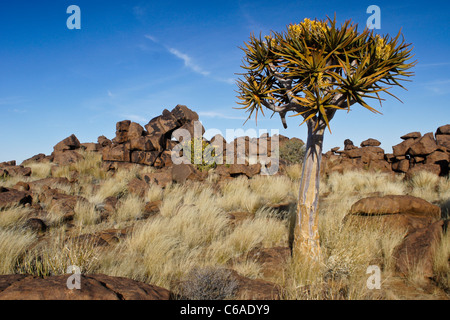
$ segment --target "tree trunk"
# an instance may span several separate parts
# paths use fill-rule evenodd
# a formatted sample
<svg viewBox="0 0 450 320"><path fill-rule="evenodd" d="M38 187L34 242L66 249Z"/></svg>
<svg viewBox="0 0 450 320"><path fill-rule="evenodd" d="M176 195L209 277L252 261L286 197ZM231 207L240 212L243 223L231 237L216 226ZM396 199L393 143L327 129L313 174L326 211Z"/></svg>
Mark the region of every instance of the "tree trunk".
<svg viewBox="0 0 450 320"><path fill-rule="evenodd" d="M320 166L322 155L323 136L325 129L320 123L316 131L314 131L317 120L310 120L307 122L308 128L308 133L305 156L297 206L297 214L294 232L293 247L293 255L297 260L299 257L308 258L315 260L319 260L320 256L320 248L318 226L318 208L319 194Z"/></svg>

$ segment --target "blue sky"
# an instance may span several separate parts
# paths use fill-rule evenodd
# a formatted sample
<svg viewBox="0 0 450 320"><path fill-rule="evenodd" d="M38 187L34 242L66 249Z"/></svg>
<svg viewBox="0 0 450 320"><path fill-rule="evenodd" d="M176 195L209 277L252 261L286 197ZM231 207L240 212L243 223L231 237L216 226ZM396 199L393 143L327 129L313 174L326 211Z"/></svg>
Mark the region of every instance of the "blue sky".
<svg viewBox="0 0 450 320"><path fill-rule="evenodd" d="M324 150L341 145L347 137L357 144L368 138L377 138L386 152L391 152L391 146L400 142L400 136L411 131L434 132L438 126L450 123L448 104L450 94L449 13L450 5L448 1L253 1L108 1L98 0L44 1L2 0L0 6L0 161L15 160L19 162L38 153L51 154L53 145L73 133L83 142L95 142L100 135L114 138L116 122L126 119L145 124L165 108L170 110L178 104L184 104L196 111L207 129L219 129L224 135L226 129L252 129L265 130L278 129L281 134L306 140L306 126L298 126L300 118L288 118L288 130L283 129L278 116L258 119L258 126L253 119L244 124L247 114L234 108L237 102L235 81L239 72L243 53L239 48L248 38L251 32L269 34L271 30L281 31L290 23L297 23L306 18L323 18L336 14L338 21L351 19L363 29L369 16L365 11L373 3L381 8L381 28L378 33L396 35L401 27L407 42L413 43L415 56L419 63L414 69L413 83L406 83L407 91L399 89L392 90L404 103L388 97L380 110L384 115L375 115L356 104L350 113L343 111L338 113L331 123L333 133L325 135ZM75 4L81 8L81 30L69 30L66 25L68 6Z"/></svg>

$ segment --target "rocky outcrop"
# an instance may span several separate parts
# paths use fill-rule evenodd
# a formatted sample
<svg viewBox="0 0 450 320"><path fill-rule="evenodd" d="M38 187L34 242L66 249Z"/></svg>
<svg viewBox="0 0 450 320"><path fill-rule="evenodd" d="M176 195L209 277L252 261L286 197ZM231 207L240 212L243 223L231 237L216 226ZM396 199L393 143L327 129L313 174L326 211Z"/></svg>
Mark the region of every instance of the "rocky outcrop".
<svg viewBox="0 0 450 320"><path fill-rule="evenodd" d="M445 176L449 174L450 152L450 125L445 125L438 128L435 134L430 132L423 135L419 132L412 132L401 136L402 142L392 147L393 153L386 153L379 147L380 141L371 138L362 142L360 148L355 147L352 141L348 139L344 141L344 150L339 152L339 148L333 148L324 155L322 165L322 173L327 175L334 171L341 172L352 170L368 170L386 172L405 173L407 178L419 171L427 171L438 175Z"/></svg>
<svg viewBox="0 0 450 320"><path fill-rule="evenodd" d="M17 176L26 177L30 176L32 172L30 168L29 167L25 167L21 165L16 165L16 161L10 161L6 162L0 163L0 178L3 177L15 177Z"/></svg>
<svg viewBox="0 0 450 320"><path fill-rule="evenodd" d="M153 166L160 168L172 165L171 158L168 153L174 146L172 139L172 134L177 130L187 130L193 137L195 124L200 127L200 134L204 134L204 129L198 121L198 114L183 105L178 105L172 111L164 110L162 115L154 118L144 127L137 123L126 120L116 123L116 137L111 140L110 144L105 137L99 138L99 143L104 146L102 150L103 160L107 162L127 162L144 165Z"/></svg>

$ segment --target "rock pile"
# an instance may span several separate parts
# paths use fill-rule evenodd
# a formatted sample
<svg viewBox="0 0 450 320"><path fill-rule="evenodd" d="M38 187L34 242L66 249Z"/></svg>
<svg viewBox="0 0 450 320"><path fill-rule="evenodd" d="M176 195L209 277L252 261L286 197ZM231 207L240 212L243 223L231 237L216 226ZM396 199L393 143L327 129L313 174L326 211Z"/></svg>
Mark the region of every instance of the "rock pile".
<svg viewBox="0 0 450 320"><path fill-rule="evenodd" d="M116 137L110 141L103 137L98 138L98 144L102 146L103 160L107 162L126 162L151 166L159 168L172 165L171 155L171 151L178 141L172 141L172 135L177 136L176 130L187 130L193 138L195 125L200 125L200 135L204 134L204 129L198 121L199 119L198 114L183 105L178 105L172 111L164 110L162 115L152 119L144 128L140 124L127 120L116 123Z"/></svg>
<svg viewBox="0 0 450 320"><path fill-rule="evenodd" d="M420 132L412 132L401 136L402 142L392 147L394 153L385 153L383 149L378 146L382 143L374 139L369 139L362 142L359 148L353 145L352 141L348 139L344 142L344 150L340 152L339 148L333 148L324 155L322 165L323 173L328 174L334 171L343 172L343 171L360 169L371 170L376 170L384 172L390 172L405 173L409 176L413 175L415 172L425 170L443 176L449 174L450 150L450 124L438 128L434 135L432 132L427 133L422 136Z"/></svg>

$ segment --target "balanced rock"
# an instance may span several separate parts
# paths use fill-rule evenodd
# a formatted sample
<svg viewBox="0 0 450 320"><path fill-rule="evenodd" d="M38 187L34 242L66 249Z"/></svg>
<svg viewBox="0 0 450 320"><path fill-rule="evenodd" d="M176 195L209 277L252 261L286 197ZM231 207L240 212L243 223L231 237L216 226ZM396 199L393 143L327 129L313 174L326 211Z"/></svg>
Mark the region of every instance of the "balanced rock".
<svg viewBox="0 0 450 320"><path fill-rule="evenodd" d="M362 142L360 146L363 147L371 146L375 146L377 147L381 145L381 142L375 139L371 138L368 139Z"/></svg>
<svg viewBox="0 0 450 320"><path fill-rule="evenodd" d="M400 137L402 140L415 139L420 138L422 136L420 132L413 132L406 134Z"/></svg>

